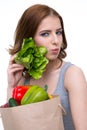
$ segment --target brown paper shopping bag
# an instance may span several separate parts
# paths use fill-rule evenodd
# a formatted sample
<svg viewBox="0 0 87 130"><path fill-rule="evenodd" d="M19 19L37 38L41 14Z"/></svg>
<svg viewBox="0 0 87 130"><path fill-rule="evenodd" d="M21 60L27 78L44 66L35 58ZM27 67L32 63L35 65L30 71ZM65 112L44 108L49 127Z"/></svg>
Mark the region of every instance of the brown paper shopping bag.
<svg viewBox="0 0 87 130"><path fill-rule="evenodd" d="M49 100L43 101L42 102L34 103L26 105L14 107L6 108L0 108L0 110L2 121L4 128L4 130L64 130L62 115L62 110L60 106L61 105L60 102L59 96L55 96L55 97Z"/></svg>

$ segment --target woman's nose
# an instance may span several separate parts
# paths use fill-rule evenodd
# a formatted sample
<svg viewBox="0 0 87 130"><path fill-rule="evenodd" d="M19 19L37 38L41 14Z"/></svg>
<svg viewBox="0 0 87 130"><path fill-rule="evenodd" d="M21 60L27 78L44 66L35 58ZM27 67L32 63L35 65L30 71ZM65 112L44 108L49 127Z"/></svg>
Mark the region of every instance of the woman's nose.
<svg viewBox="0 0 87 130"><path fill-rule="evenodd" d="M58 39L57 35L53 35L52 38L52 44L58 44Z"/></svg>

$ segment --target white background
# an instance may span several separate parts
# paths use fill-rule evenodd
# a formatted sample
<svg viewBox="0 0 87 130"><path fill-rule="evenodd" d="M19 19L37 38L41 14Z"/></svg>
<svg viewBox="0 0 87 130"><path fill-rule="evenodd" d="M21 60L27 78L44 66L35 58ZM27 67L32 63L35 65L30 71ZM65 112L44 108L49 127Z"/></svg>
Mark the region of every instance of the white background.
<svg viewBox="0 0 87 130"><path fill-rule="evenodd" d="M46 4L52 7L58 11L62 16L64 21L66 35L68 43L67 54L68 54L66 60L69 61L70 61L75 64L82 68L87 80L87 64L86 60L87 52L86 46L87 42L87 1L85 0L13 0L0 0L0 105L4 104L6 102L6 98L7 80L7 69L10 56L9 55L6 49L8 49L9 45L12 45L13 43L13 38L15 29L18 21L20 17L25 9L33 4L39 3ZM0 130L3 130L2 122L0 120Z"/></svg>

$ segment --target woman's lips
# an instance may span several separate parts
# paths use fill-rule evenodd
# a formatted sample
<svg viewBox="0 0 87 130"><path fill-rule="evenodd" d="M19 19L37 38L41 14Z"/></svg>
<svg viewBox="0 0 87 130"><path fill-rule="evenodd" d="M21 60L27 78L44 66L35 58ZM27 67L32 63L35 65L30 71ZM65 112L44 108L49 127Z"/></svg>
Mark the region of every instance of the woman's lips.
<svg viewBox="0 0 87 130"><path fill-rule="evenodd" d="M52 53L57 54L58 54L59 50L58 48L54 48L56 49L52 49Z"/></svg>

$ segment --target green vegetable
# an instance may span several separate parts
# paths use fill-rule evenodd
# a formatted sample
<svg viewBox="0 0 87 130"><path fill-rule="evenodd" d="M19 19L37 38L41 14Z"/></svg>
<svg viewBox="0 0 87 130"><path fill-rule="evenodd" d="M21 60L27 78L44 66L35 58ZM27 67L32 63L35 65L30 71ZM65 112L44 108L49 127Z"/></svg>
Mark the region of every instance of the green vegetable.
<svg viewBox="0 0 87 130"><path fill-rule="evenodd" d="M49 61L48 60L45 56L46 52L47 54L47 49L45 47L41 46L36 46L33 39L31 37L29 38L25 38L23 41L22 47L20 51L18 52L16 57L15 60L16 63L24 65L24 66L27 70L28 74L31 76L35 79L37 79L41 78L42 75L45 70L46 66L47 65Z"/></svg>
<svg viewBox="0 0 87 130"><path fill-rule="evenodd" d="M18 102L13 98L10 98L8 102L8 106L11 107L13 107L18 106Z"/></svg>
<svg viewBox="0 0 87 130"><path fill-rule="evenodd" d="M35 85L33 86L28 90L27 91L23 97L21 101L21 105L33 103L43 101L49 99L48 94L42 87Z"/></svg>

